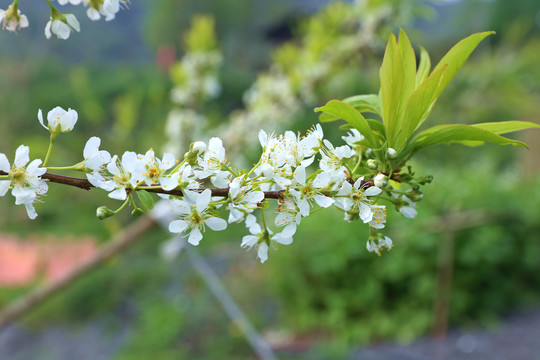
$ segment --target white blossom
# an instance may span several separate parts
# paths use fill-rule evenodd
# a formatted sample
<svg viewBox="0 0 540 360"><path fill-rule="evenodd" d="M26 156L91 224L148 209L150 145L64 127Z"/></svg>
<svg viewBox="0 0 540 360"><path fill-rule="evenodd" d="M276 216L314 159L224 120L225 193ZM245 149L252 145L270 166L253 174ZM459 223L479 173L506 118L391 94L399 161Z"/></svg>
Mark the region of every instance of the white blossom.
<svg viewBox="0 0 540 360"><path fill-rule="evenodd" d="M296 199L301 215L305 217L309 215L310 211L310 203L314 201L320 206L324 208L330 207L334 202L333 198L326 196L320 191L329 185L330 180L330 176L324 172L317 175L313 180L306 182L306 172L304 166L299 166L295 171L293 177L296 183L289 191Z"/></svg>
<svg viewBox="0 0 540 360"><path fill-rule="evenodd" d="M134 171L132 175L134 178L135 183L139 184L144 182L147 185L160 184L161 188L165 190L174 190L178 185L179 175L178 171L172 174L166 174L166 171L172 168L177 162L176 158L171 153L164 153L162 161L156 157L153 150L149 149L145 155L139 154L134 167Z"/></svg>
<svg viewBox="0 0 540 360"><path fill-rule="evenodd" d="M372 207L370 205L370 200L366 197L379 195L382 191L381 189L375 186L371 186L366 189L362 189L362 182L363 178L361 177L352 185L348 182L345 181L336 195L338 198L336 205L341 208L347 211L358 211L361 219L365 223L372 221L373 215Z"/></svg>
<svg viewBox="0 0 540 360"><path fill-rule="evenodd" d="M87 142L85 146L83 151L84 163L86 167L94 171L100 171L104 166L110 162L111 158L110 153L104 150L98 150L102 140L98 137L91 137Z"/></svg>
<svg viewBox="0 0 540 360"><path fill-rule="evenodd" d="M58 106L48 112L47 117L47 127L44 123L43 117L41 108L38 112L38 119L42 126L47 129L52 133L67 132L71 131L74 127L78 119L78 115L76 111L70 108L67 111L62 108Z"/></svg>
<svg viewBox="0 0 540 360"><path fill-rule="evenodd" d="M264 191L257 191L252 189L251 181L244 176L240 177L236 178L230 183L229 194L229 198L231 202L229 206L230 213L228 221L229 223L236 222L243 220L246 214L252 212L264 198Z"/></svg>
<svg viewBox="0 0 540 360"><path fill-rule="evenodd" d="M293 240L292 236L293 236L296 230L296 226L286 226L281 233L271 236L270 238L271 232L265 228L264 232L258 223L255 223L249 226L249 230L251 234L243 237L241 247L249 249L256 245L258 246L257 257L263 264L268 258L268 251L271 241L273 241L285 245L291 244Z"/></svg>
<svg viewBox="0 0 540 360"><path fill-rule="evenodd" d="M61 18L51 18L46 25L45 30L45 35L48 40L51 36L51 32L56 35L60 39L68 39L72 30L79 32L80 30L80 25L76 17L72 14L63 14Z"/></svg>
<svg viewBox="0 0 540 360"><path fill-rule="evenodd" d="M385 236L384 237L379 239L376 243L375 240L369 239L367 242L366 247L369 252L376 252L380 257L381 255L380 251L384 248L387 248L387 250L391 250L392 246L393 246L393 242L389 237Z"/></svg>
<svg viewBox="0 0 540 360"><path fill-rule="evenodd" d="M107 169L110 175L106 174L105 176L97 172L86 175L91 184L106 191L111 191L108 195L111 198L119 200L127 200L127 189L135 189L137 186L137 178L132 175L135 169L137 158L136 153L127 151L122 155L122 159L119 163L117 155L114 155L111 160L107 165Z"/></svg>
<svg viewBox="0 0 540 360"><path fill-rule="evenodd" d="M349 146L354 147L356 144L364 139L364 136L356 129L351 129L347 134L347 136L342 136L342 138Z"/></svg>
<svg viewBox="0 0 540 360"><path fill-rule="evenodd" d="M371 227L375 229L381 229L385 227L386 219L386 209L384 205L372 205L371 208L373 215L372 219L369 223L370 227Z"/></svg>
<svg viewBox="0 0 540 360"><path fill-rule="evenodd" d="M48 184L40 177L45 173L47 169L40 166L42 161L38 159L33 160L30 164L26 165L29 161L29 146L20 145L16 151L15 158L12 167L4 154L0 153L0 170L8 174L10 180L0 180L0 196L4 196L12 186L12 195L16 198L15 205L25 205L29 218L34 220L37 216L33 204L37 199L38 195L42 195L46 193L48 189Z"/></svg>
<svg viewBox="0 0 540 360"><path fill-rule="evenodd" d="M13 9L11 6L6 10L0 9L0 21L2 28L7 30L11 32L14 32L21 28L25 28L29 26L28 18L17 9L17 14L15 14Z"/></svg>
<svg viewBox="0 0 540 360"><path fill-rule="evenodd" d="M223 219L212 216L208 211L208 206L211 200L211 190L207 189L200 193L189 191L184 191L184 200L171 200L171 206L174 213L180 218L171 222L169 226L169 231L173 233L177 233L181 234L185 232L189 232L188 242L194 245L198 245L203 236L202 234L205 230L206 225L215 231L224 230L227 226L227 222Z"/></svg>

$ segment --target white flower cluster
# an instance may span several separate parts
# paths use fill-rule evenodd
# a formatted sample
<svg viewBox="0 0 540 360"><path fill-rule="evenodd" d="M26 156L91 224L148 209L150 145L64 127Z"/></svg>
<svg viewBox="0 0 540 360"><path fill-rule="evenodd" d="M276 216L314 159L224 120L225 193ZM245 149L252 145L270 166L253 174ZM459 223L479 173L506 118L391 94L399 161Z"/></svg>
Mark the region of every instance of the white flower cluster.
<svg viewBox="0 0 540 360"><path fill-rule="evenodd" d="M92 20L96 21L104 17L107 22L114 19L122 6L127 6L130 0L58 0L58 5L64 5L68 4L75 5L83 5L87 8L87 16ZM51 14L44 31L45 35L48 39L54 34L60 39L68 39L72 31L80 32L80 24L74 14L64 14L54 7L50 0L46 0L50 7ZM0 9L0 23L3 29L14 32L21 28L25 28L29 26L28 18L18 9L18 0L14 0L7 10Z"/></svg>
<svg viewBox="0 0 540 360"><path fill-rule="evenodd" d="M168 200L174 219L169 226L170 231L184 237L193 245L198 245L207 227L215 231L224 230L228 223L244 222L250 234L243 237L241 246L247 248L258 247L257 255L262 263L268 258L268 251L273 243L290 244L303 218L309 216L314 210L334 206L344 212L346 221L360 219L372 228L366 249L379 253L382 247L391 248L393 241L377 232L386 225L386 207L376 203L385 183L385 175L374 172L372 178L359 177L353 180L354 173L349 167L351 160L360 159L362 150L356 143L364 138L356 129L343 138L347 144L336 147L325 138L321 125L317 125L303 137L288 131L281 135L269 134L261 130L258 137L262 150L261 160L250 170L234 170L229 166L222 140L216 136L207 143L199 141L193 143L181 162L168 152L158 159L152 149L141 155L128 150L119 156L100 149L101 141L98 137L90 137L83 150L84 161L71 167L50 169L70 169L84 171L90 184L108 192L108 197L125 202L116 212L102 206L96 211L99 218L112 216L130 203L135 207L134 214L139 212L133 194L143 190L158 192L161 197ZM40 109L37 116L41 125L51 133L51 143L43 164L41 160L29 161L29 147L22 145L18 148L12 166L4 154L0 154L0 197L11 189L17 205L25 205L30 219L37 217L33 204L49 189L43 177L53 142L58 134L71 131L77 122L77 112L57 107L47 113L47 125ZM392 194L406 217L416 215L411 193ZM278 200L271 223L264 215L265 202L269 197ZM47 179L54 181L54 174L48 174ZM144 195L138 196L146 207ZM227 213L227 220L223 219L223 213ZM209 189L211 183L215 188Z"/></svg>

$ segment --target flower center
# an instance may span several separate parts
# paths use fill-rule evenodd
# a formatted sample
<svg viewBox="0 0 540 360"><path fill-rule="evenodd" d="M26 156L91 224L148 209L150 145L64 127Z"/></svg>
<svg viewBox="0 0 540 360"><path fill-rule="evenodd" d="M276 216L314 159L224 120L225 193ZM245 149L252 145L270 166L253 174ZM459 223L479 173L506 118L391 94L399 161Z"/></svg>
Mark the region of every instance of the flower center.
<svg viewBox="0 0 540 360"><path fill-rule="evenodd" d="M27 184L26 174L26 170L22 167L14 167L10 172L9 176L13 184L23 185L23 186Z"/></svg>
<svg viewBox="0 0 540 360"><path fill-rule="evenodd" d="M310 186L305 186L302 190L302 197L307 198L309 198L308 199L313 197L315 193L314 189Z"/></svg>
<svg viewBox="0 0 540 360"><path fill-rule="evenodd" d="M202 217L198 212L194 211L194 213L193 211L189 217L190 221L193 225L198 226L203 222L203 218Z"/></svg>
<svg viewBox="0 0 540 360"><path fill-rule="evenodd" d="M152 183L157 182L161 174L161 173L160 169L155 166L151 166L148 170L148 176L151 180Z"/></svg>
<svg viewBox="0 0 540 360"><path fill-rule="evenodd" d="M115 182L123 186L129 185L129 182L130 178L127 173L122 172L121 175L115 175L114 178Z"/></svg>

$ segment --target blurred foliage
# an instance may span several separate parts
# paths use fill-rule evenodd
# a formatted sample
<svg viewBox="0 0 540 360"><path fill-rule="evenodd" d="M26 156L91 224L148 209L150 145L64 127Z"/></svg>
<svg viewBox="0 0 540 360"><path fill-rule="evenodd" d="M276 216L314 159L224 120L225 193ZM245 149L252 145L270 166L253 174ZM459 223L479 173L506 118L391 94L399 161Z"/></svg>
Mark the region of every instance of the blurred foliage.
<svg viewBox="0 0 540 360"><path fill-rule="evenodd" d="M426 191L417 221L393 218L389 236L395 240L395 249L379 258L366 252L363 224L353 223L337 227L334 223L341 222L342 214L336 212L310 217L300 229L294 245L274 256L265 269L270 280L281 297L284 312L283 320L296 330L325 329L334 340L361 342L386 339L409 341L428 332L432 327L434 319L433 303L437 294L438 248L447 236L454 236L455 245L454 278L452 285L450 316L451 325L491 324L502 313L518 306L529 305L540 300L540 281L537 276L539 269L540 243L535 235L540 229L540 195L538 179L523 184L514 168L502 172L479 158L466 164L460 164L461 171L456 171L456 165L428 168L435 174L435 181ZM471 228L441 233L446 221L458 212L488 215L485 224L478 225L471 218ZM518 191L523 187L532 190L526 193ZM285 277L282 269L289 269Z"/></svg>
<svg viewBox="0 0 540 360"><path fill-rule="evenodd" d="M436 176L419 209L418 221L392 219L395 249L379 258L365 251L364 229L361 224L342 224L341 213L324 211L304 220L293 245L279 251L263 266L246 266L254 263L254 253L242 254L231 270L222 272L227 283L236 285L235 295L258 325L311 335L314 328L335 346L322 345L326 351L340 353L339 343L389 339L408 341L429 332L434 320L433 304L437 295L437 254L444 235L433 231L433 226L454 213L470 211L489 214L488 224L454 232L455 256L450 318L452 325L492 324L497 317L515 307L540 301L539 269L540 187L538 160L528 171L535 175L525 181L520 151L494 147L479 149L444 146L419 156L417 167ZM45 153L49 136L37 123L36 114L38 107L47 111L57 105L76 109L80 113L76 131L57 140L53 167L79 161L85 141L94 134L102 137L102 147L116 153L127 149L141 152L162 142L166 115L171 105L169 101L170 80L152 64L78 64L50 54L22 60L0 59L0 102L4 115L1 122L6 135L0 145L0 151L9 154L21 143L31 146L31 157ZM136 310L128 315L134 330L117 359L248 358L252 352L192 271L177 265L176 271L157 257L158 240L166 234L161 232L149 237L122 258L117 258L38 310L26 323L34 326L64 319L84 321L125 308ZM225 64L220 76L223 94L205 108L212 123L220 123L231 110L241 105L241 95L273 52L273 64L292 81L297 91L302 88L304 76L298 62L322 61L342 53L326 46L347 31L352 23L339 21L347 6L336 2L312 19L301 14L292 27L293 40L276 49L265 33L295 11L291 1L254 2L183 1L159 0L152 2L146 28L152 47L173 43L177 47L193 13L208 13L214 15L218 46L208 34L211 20L202 21L198 32L191 32L186 40L190 48L217 46L223 49ZM450 123L537 119L540 84L538 25L530 15L536 12L536 0L511 1L483 2L482 24L492 24L482 30L499 30L496 41L472 56L440 100L432 115L433 122ZM16 233L43 232L61 234L93 234L103 241L127 223L127 216L98 223L92 210L105 201L91 193L51 186L46 206L36 206L40 217L30 228L24 210L13 206L11 197L0 198L0 229ZM343 97L375 89L383 42L332 66L326 81L313 83L314 97L304 103L286 127L304 130L316 121L311 106L320 105L331 97ZM383 41L396 24L407 24L427 10L407 1L369 1L373 9L385 2L400 15L390 23L384 22L377 34ZM201 245L202 251L227 254L231 247L236 255L244 229L233 228L226 239L210 235ZM442 40L425 35L428 42L455 42L465 30L456 26L443 30L456 38ZM0 308L27 289L1 290ZM261 292L279 300L279 318L270 310L275 300L260 299ZM462 13L477 16L463 3L453 19L460 18ZM325 132L341 135L336 129L325 125ZM254 277L243 282L243 273Z"/></svg>

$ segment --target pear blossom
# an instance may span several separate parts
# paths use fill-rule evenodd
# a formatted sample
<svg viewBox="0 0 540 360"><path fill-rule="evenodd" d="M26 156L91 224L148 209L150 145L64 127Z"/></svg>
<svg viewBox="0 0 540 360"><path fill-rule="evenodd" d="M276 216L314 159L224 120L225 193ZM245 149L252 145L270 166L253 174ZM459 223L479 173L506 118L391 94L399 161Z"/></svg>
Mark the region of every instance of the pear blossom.
<svg viewBox="0 0 540 360"><path fill-rule="evenodd" d="M60 5L65 5L69 3L72 5L79 5L84 1L80 0L57 0ZM85 0L85 2L89 2L89 0Z"/></svg>
<svg viewBox="0 0 540 360"><path fill-rule="evenodd" d="M227 226L227 222L224 220L211 215L208 211L208 206L211 200L211 192L209 188L200 193L189 191L184 191L184 200L171 200L171 206L173 211L180 219L172 221L169 225L169 231L175 233L181 234L187 231L189 231L188 242L194 245L198 245L203 236L202 234L205 230L206 225L214 231L224 230Z"/></svg>
<svg viewBox="0 0 540 360"><path fill-rule="evenodd" d="M94 136L89 139L86 144L83 151L84 165L88 168L94 171L100 171L107 164L111 161L111 157L110 153L104 150L98 150L101 143L101 139Z"/></svg>
<svg viewBox="0 0 540 360"><path fill-rule="evenodd" d="M132 176L134 172L137 160L137 155L133 152L126 151L122 156L121 162L118 161L118 156L114 155L111 160L107 165L107 169L110 174L104 176L97 172L86 175L91 184L106 191L109 191L108 197L119 200L127 200L127 189L136 189L137 185L136 177Z"/></svg>
<svg viewBox="0 0 540 360"><path fill-rule="evenodd" d="M136 162L132 176L137 184L144 183L151 185L159 183L162 189L167 190L174 190L178 185L179 175L178 171L172 174L166 174L166 171L170 169L175 165L177 161L174 155L169 153L164 153L162 160L156 158L152 149L149 149L145 155L139 155Z"/></svg>
<svg viewBox="0 0 540 360"><path fill-rule="evenodd" d="M376 229L381 229L385 227L386 219L386 209L384 205L373 205L372 204L371 209L373 213L372 219L369 223L369 227Z"/></svg>
<svg viewBox="0 0 540 360"><path fill-rule="evenodd" d="M229 223L236 222L243 220L245 215L251 212L256 208L258 204L264 200L264 195L263 191L259 191L253 190L250 181L244 176L236 178L231 182L229 190L229 198L231 202L229 206L230 213L228 221Z"/></svg>
<svg viewBox="0 0 540 360"><path fill-rule="evenodd" d="M299 226L302 216L300 210L297 204L294 200L294 198L286 197L280 204L278 208L278 214L275 218L275 225L279 227L286 227L290 225L290 228L296 230L298 224Z"/></svg>
<svg viewBox="0 0 540 360"><path fill-rule="evenodd" d="M340 184L347 178L347 171L343 164L344 160L353 156L354 152L349 146L345 145L335 148L326 138L323 142L325 147L320 150L320 153L322 157L319 164L321 170L329 174L333 182Z"/></svg>
<svg viewBox="0 0 540 360"><path fill-rule="evenodd" d="M0 171L8 174L10 180L0 180L0 196L4 196L12 186L12 195L16 197L15 205L25 205L29 219L35 219L37 216L33 203L37 200L38 196L46 193L48 189L48 185L41 177L48 169L39 167L43 161L36 159L26 165L29 161L29 146L20 145L16 151L13 167L11 166L7 158L4 154L0 153Z"/></svg>
<svg viewBox="0 0 540 360"><path fill-rule="evenodd" d="M401 198L404 202L406 205L399 207L399 211L404 217L409 218L414 218L417 216L416 203L411 200L410 198L405 195L402 195Z"/></svg>
<svg viewBox="0 0 540 360"><path fill-rule="evenodd" d="M347 136L342 136L342 138L349 146L354 147L356 144L364 139L364 136L356 129L351 129L347 134Z"/></svg>
<svg viewBox="0 0 540 360"><path fill-rule="evenodd" d="M198 158L198 169L194 173L201 179L209 177L213 185L219 188L227 187L229 182L228 177L230 172L221 169L226 165L225 150L221 138L214 137L210 139L207 148L203 155Z"/></svg>
<svg viewBox="0 0 540 360"><path fill-rule="evenodd" d="M310 211L310 202L314 201L320 206L324 208L330 207L335 201L333 198L325 196L321 191L323 188L327 187L330 181L330 176L326 173L320 173L313 180L306 182L306 176L305 167L299 166L295 171L293 177L296 183L289 191L296 199L301 215L305 217L309 215Z"/></svg>
<svg viewBox="0 0 540 360"><path fill-rule="evenodd" d="M241 247L249 250L256 245L258 246L257 257L263 264L268 258L268 251L271 241L274 241L284 245L288 245L292 243L293 239L292 237L296 231L296 227L286 226L282 232L270 237L271 231L267 229L263 230L257 222L248 227L251 234L244 236L242 240Z"/></svg>
<svg viewBox="0 0 540 360"><path fill-rule="evenodd" d="M90 3L90 7L87 11L87 15L91 20L95 21L100 20L101 16L105 16L105 21L109 21L114 19L117 13L120 9L120 2L124 3L124 0L105 0L100 3L98 8L95 8L93 3ZM79 0L69 0L72 1L81 1Z"/></svg>
<svg viewBox="0 0 540 360"><path fill-rule="evenodd" d="M336 203L337 206L347 211L354 211L358 210L360 217L364 223L372 222L373 214L371 206L369 205L371 201L366 197L379 195L382 191L378 186L371 186L366 189L362 187L363 176L352 185L348 182L345 181L336 195L339 199Z"/></svg>
<svg viewBox="0 0 540 360"><path fill-rule="evenodd" d="M76 17L72 14L61 14L57 17L53 18L51 17L45 28L45 35L48 40L51 36L51 32L59 38L64 40L68 39L72 30L80 32L80 25Z"/></svg>
<svg viewBox="0 0 540 360"><path fill-rule="evenodd" d="M70 108L66 111L62 108L58 106L48 112L47 117L48 125L46 126L43 119L42 111L43 110L39 109L38 114L38 119L42 126L47 129L52 133L67 132L71 131L74 127L78 119L78 115L76 111Z"/></svg>
<svg viewBox="0 0 540 360"><path fill-rule="evenodd" d="M386 181L387 176L381 173L379 174L377 174L373 179L375 186L380 187L378 188L384 187L384 184L385 186L387 179Z"/></svg>
<svg viewBox="0 0 540 360"><path fill-rule="evenodd" d="M384 248L387 248L387 250L391 250L392 246L393 246L393 242L389 237L385 236L383 237L378 239L377 244L374 240L370 239L367 242L366 247L369 252L376 252L380 257L381 255L380 251Z"/></svg>
<svg viewBox="0 0 540 360"><path fill-rule="evenodd" d="M14 32L21 28L25 28L29 26L28 20L26 16L19 11L21 10L16 9L17 12L15 14L15 9L12 5L6 10L0 9L0 21L2 28L7 30L11 32Z"/></svg>

